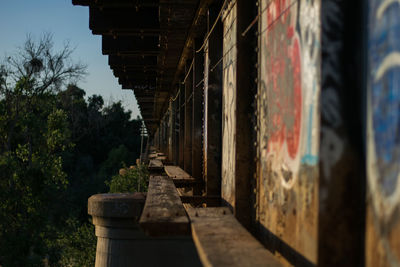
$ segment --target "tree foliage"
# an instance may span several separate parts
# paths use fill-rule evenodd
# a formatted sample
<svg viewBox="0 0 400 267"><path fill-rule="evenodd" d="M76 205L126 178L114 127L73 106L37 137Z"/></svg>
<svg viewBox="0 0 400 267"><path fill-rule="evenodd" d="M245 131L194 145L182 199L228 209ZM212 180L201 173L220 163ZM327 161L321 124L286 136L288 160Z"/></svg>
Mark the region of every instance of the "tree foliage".
<svg viewBox="0 0 400 267"><path fill-rule="evenodd" d="M60 51L54 52L51 35L46 34L38 42L30 37L16 53L6 58L0 66L0 266L93 266L95 237L86 209L87 200L90 195L108 191L105 183L117 172L123 162L132 162L139 157L141 120L132 120L130 111L125 111L120 102L105 106L101 96L94 95L85 100L85 91L73 84L85 74L85 66L71 61L72 50L67 43Z"/></svg>
<svg viewBox="0 0 400 267"><path fill-rule="evenodd" d="M135 166L131 166L128 168L124 164L124 168L120 170L119 174L113 176L111 181L105 183L109 186L109 193L117 193L140 192L146 192L147 190L149 177L149 173L146 165L140 163Z"/></svg>
<svg viewBox="0 0 400 267"><path fill-rule="evenodd" d="M54 44L52 40L52 35L47 33L42 36L37 43L32 36L28 35L26 40L23 46L18 48L15 54L8 56L4 64L2 64L1 82L1 89L4 93L15 91L16 87L15 85L22 80L30 85L20 88L25 95L38 95L46 93L52 93L58 90L67 82L77 81L85 75L86 66L80 63L76 63L72 62L71 57L73 50L67 42L60 51L54 52Z"/></svg>
<svg viewBox="0 0 400 267"><path fill-rule="evenodd" d="M43 260L42 256L46 251L46 242L52 236L54 228L59 225L64 214L55 208L60 201L60 194L66 189L68 182L66 175L63 170L61 153L71 145L70 134L66 121L67 115L63 110L55 108L56 99L55 90L69 78L79 78L84 72L84 66L66 63L71 52L67 45L61 53L53 53L50 36L46 35L36 44L32 38L28 38L23 47L13 56L8 58L1 67L0 80L0 172L1 178L0 186L1 190L0 199L0 261L9 266L21 266L38 265Z"/></svg>

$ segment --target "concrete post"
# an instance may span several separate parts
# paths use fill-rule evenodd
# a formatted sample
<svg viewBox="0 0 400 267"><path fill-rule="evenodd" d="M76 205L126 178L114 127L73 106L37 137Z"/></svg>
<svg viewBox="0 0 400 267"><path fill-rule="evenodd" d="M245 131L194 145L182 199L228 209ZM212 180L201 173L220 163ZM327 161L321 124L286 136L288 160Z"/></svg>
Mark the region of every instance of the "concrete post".
<svg viewBox="0 0 400 267"><path fill-rule="evenodd" d="M95 267L161 266L173 266L178 267L195 266L201 266L193 241L191 236L181 236L149 237L143 232L139 226L139 220L142 212L146 197L145 193L123 193L119 194L99 194L91 196L88 201L88 213L92 216L95 227L95 233L97 237L97 243Z"/></svg>
<svg viewBox="0 0 400 267"><path fill-rule="evenodd" d="M145 193L133 193L131 194L99 194L91 196L88 201L88 213L92 216L95 227L95 231L97 238L96 260L95 267L131 266L129 265L136 261L133 257L132 248L135 244L136 240L146 238L144 234L139 228L138 223L145 201Z"/></svg>

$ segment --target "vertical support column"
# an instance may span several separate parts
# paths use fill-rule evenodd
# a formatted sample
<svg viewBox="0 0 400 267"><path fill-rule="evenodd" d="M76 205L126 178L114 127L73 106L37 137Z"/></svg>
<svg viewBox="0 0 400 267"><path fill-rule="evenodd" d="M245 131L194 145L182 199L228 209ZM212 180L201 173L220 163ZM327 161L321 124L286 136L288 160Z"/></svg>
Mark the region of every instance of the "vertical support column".
<svg viewBox="0 0 400 267"><path fill-rule="evenodd" d="M168 126L169 124L168 131L168 145L167 143L168 149L168 159L170 162L174 162L174 156L175 130L175 111L174 106L172 100L170 100L169 103L169 121Z"/></svg>
<svg viewBox="0 0 400 267"><path fill-rule="evenodd" d="M168 144L169 140L169 121L170 111L168 110L164 118L164 151L165 155L169 156L168 155L169 151L168 152L169 146Z"/></svg>
<svg viewBox="0 0 400 267"><path fill-rule="evenodd" d="M319 206L318 229L318 265L325 266L364 266L365 192L365 180L363 137L363 85L364 61L362 56L363 44L362 28L364 24L362 17L364 0L344 1L327 0L329 1L321 1L322 42L321 75L321 123L319 157Z"/></svg>
<svg viewBox="0 0 400 267"><path fill-rule="evenodd" d="M151 139L152 143L151 141L152 144L151 144L155 149L157 146L157 132L155 131L152 135L152 141Z"/></svg>
<svg viewBox="0 0 400 267"><path fill-rule="evenodd" d="M184 86L185 86L185 127L184 150L184 170L190 174L192 174L192 109L193 87L193 81L192 76L190 72L193 71L193 66L191 60L186 63L185 79L186 78Z"/></svg>
<svg viewBox="0 0 400 267"><path fill-rule="evenodd" d="M179 165L183 170L184 166L184 143L185 137L184 139L185 133L185 89L183 85L179 84L179 92L180 90L179 99L179 121L180 125L179 126Z"/></svg>
<svg viewBox="0 0 400 267"><path fill-rule="evenodd" d="M236 171L235 175L236 203L236 216L243 225L249 228L251 223L252 205L251 199L252 189L251 183L255 171L254 166L254 151L253 138L254 126L252 121L252 117L254 113L254 109L253 105L255 92L251 89L254 88L254 81L251 80L253 67L251 59L253 54L252 41L252 32L247 33L244 37L242 34L253 20L253 2L245 0L237 0L237 48L239 52L237 55L237 87L236 128Z"/></svg>
<svg viewBox="0 0 400 267"><path fill-rule="evenodd" d="M160 148L159 150L164 153L165 152L164 149L164 118L163 116L160 122L159 135Z"/></svg>
<svg viewBox="0 0 400 267"><path fill-rule="evenodd" d="M174 151L173 153L174 157L173 163L174 161L174 165L179 165L179 143L180 145L179 132L180 125L179 114L180 110L179 103L180 92L178 87L177 94L179 95L175 96L175 99L173 103L174 111L174 116L173 135L173 146Z"/></svg>
<svg viewBox="0 0 400 267"><path fill-rule="evenodd" d="M162 148L162 120L160 120L159 125L159 127L157 131L158 135L158 147L157 147L160 152Z"/></svg>
<svg viewBox="0 0 400 267"><path fill-rule="evenodd" d="M157 150L158 148L158 132L157 129L154 133L153 141L153 145Z"/></svg>
<svg viewBox="0 0 400 267"><path fill-rule="evenodd" d="M227 1L228 5L225 7L225 11L222 18L223 22L223 58L222 62L223 66L222 110L222 144L221 185L221 196L225 204L229 205L235 214L236 199L235 166L236 168L236 125L237 121L236 117L237 109L237 36L237 2L231 1Z"/></svg>
<svg viewBox="0 0 400 267"><path fill-rule="evenodd" d="M202 52L196 53L196 49L200 48L203 42L202 39L196 39L194 43L194 53L193 76L193 95L192 99L193 103L193 119L192 123L193 127L192 138L192 176L196 179L202 179L202 131L203 109L203 82L202 84L204 67L203 66L204 61ZM196 192L199 194L202 192Z"/></svg>
<svg viewBox="0 0 400 267"><path fill-rule="evenodd" d="M165 152L165 116L164 116L161 121L160 128L160 152L166 153Z"/></svg>
<svg viewBox="0 0 400 267"><path fill-rule="evenodd" d="M222 64L217 64L222 56L222 22L219 20L213 32L210 36L204 49L205 54L204 63L204 138L203 149L204 151L203 170L205 185L205 190L207 195L221 195L221 154L222 132ZM221 7L221 3L211 5L208 11L208 24L213 23L216 19Z"/></svg>
<svg viewBox="0 0 400 267"><path fill-rule="evenodd" d="M167 144L168 140L168 120L169 112L166 112L166 113L163 120L163 153L166 154L168 153L168 148Z"/></svg>
<svg viewBox="0 0 400 267"><path fill-rule="evenodd" d="M159 124L157 129L154 135L155 136L154 139L154 144L157 150L160 150L160 124ZM159 123L161 123L160 121Z"/></svg>
<svg viewBox="0 0 400 267"><path fill-rule="evenodd" d="M222 199L232 208L235 215L240 222L246 227L250 228L252 211L251 202L251 181L254 174L253 145L252 146L253 134L252 115L254 112L252 105L254 98L254 92L250 89L252 86L250 79L251 75L251 42L248 35L242 36L242 32L244 32L252 20L252 2L244 0L237 0L239 1L229 3L223 19L224 27L224 36L223 51L224 55L223 64L223 139L222 151L223 153L222 168Z"/></svg>
<svg viewBox="0 0 400 267"><path fill-rule="evenodd" d="M161 118L159 123L157 132L158 136L158 145L157 149L160 153L162 149L162 124L163 122Z"/></svg>

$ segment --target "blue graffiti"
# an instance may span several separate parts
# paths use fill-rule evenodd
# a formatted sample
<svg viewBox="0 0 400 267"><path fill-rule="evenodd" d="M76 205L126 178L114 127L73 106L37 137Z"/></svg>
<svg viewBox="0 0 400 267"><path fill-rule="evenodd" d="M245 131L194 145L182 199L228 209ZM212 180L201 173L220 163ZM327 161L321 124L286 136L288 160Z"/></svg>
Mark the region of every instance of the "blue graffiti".
<svg viewBox="0 0 400 267"><path fill-rule="evenodd" d="M369 49L369 80L371 100L372 115L372 119L374 135L375 151L377 159L377 165L380 176L379 180L383 193L387 196L391 195L396 189L397 177L400 172L400 15L400 0L371 0L370 2L368 51Z"/></svg>

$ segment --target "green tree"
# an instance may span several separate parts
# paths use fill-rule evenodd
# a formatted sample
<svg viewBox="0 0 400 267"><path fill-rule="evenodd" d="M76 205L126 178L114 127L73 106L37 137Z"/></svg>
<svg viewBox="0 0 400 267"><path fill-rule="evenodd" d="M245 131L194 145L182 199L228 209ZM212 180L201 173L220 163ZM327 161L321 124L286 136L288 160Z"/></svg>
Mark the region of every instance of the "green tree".
<svg viewBox="0 0 400 267"><path fill-rule="evenodd" d="M96 248L96 237L94 233L95 229L93 224L89 222L83 223L83 224L74 218L67 219L66 225L68 230L63 232L61 236L58 241L58 246L62 251L60 260L58 266L69 266L86 267L90 267L94 266L95 262Z"/></svg>
<svg viewBox="0 0 400 267"><path fill-rule="evenodd" d="M123 171L116 175L114 175L110 181L106 181L107 186L109 186L109 193L117 193L140 192L147 192L149 176L149 171L148 173L147 165L142 164L138 164L135 166L130 166L128 169L125 165Z"/></svg>
<svg viewBox="0 0 400 267"><path fill-rule="evenodd" d="M65 219L66 215L61 208L68 181L62 165L62 153L72 145L67 120L66 112L56 107L56 93L65 82L78 79L85 74L85 65L72 63L70 59L72 51L67 44L60 52L54 52L51 35L45 34L37 43L29 35L23 46L13 55L7 58L0 67L0 225L0 266L35 266L44 264L45 257L52 261L54 255L50 243L57 238L57 230Z"/></svg>
<svg viewBox="0 0 400 267"><path fill-rule="evenodd" d="M54 52L50 35L44 35L37 43L29 36L23 46L14 54L4 60L0 66L0 266L94 266L95 244L94 230L87 214L87 199L90 195L108 191L105 181L110 181L111 191L133 191L146 189L145 167L141 167L124 177L111 178L121 166L122 162L131 163L139 157L141 120L132 120L130 111L126 111L120 102L104 106L104 101L101 96L94 95L85 100L85 91L73 83L85 74L85 66L73 63L70 59L72 51L67 44L60 52Z"/></svg>

